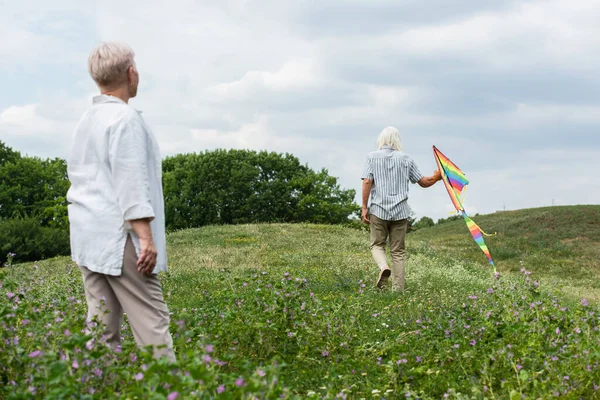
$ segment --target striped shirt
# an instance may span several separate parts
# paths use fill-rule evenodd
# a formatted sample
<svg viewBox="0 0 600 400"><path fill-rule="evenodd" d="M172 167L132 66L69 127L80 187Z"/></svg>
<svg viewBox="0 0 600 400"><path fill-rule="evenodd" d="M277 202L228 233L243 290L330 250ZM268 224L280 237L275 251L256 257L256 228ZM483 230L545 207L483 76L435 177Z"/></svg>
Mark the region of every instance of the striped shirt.
<svg viewBox="0 0 600 400"><path fill-rule="evenodd" d="M374 181L371 191L369 212L382 220L394 221L409 218L411 210L408 204L409 182L416 183L424 177L413 159L405 153L396 150L391 146L384 146L381 150L372 152L368 156L366 161L362 179L368 179Z"/></svg>

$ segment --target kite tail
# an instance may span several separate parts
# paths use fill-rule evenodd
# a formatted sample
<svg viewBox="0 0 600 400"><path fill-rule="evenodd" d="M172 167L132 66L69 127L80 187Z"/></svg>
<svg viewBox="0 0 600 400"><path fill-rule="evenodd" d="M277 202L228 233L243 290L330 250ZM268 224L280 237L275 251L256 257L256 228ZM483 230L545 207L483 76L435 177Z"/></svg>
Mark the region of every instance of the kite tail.
<svg viewBox="0 0 600 400"><path fill-rule="evenodd" d="M489 250L483 238L484 233L486 236L491 236L493 235L488 235L483 232L479 226L469 218L465 211L462 212L463 217L472 236L475 241L479 246L482 251L487 257L489 262L493 268L494 272L496 272L496 268L492 258Z"/></svg>

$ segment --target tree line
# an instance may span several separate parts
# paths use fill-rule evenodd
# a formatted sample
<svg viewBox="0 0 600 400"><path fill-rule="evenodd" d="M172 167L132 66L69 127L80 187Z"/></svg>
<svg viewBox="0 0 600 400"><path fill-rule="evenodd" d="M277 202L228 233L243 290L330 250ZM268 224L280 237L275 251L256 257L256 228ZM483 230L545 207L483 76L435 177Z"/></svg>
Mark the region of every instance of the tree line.
<svg viewBox="0 0 600 400"><path fill-rule="evenodd" d="M175 230L217 224L229 224L295 222L342 224L348 222L348 217L358 211L359 207L354 202L355 190L341 188L336 178L329 175L327 170L314 171L293 155L245 150L216 150L199 153L181 154L166 158L163 162L163 181L167 230ZM0 265L6 263L8 253L15 253L14 261L32 261L69 253L69 236L66 194L69 187L66 161L58 158L50 159L23 156L0 141Z"/></svg>

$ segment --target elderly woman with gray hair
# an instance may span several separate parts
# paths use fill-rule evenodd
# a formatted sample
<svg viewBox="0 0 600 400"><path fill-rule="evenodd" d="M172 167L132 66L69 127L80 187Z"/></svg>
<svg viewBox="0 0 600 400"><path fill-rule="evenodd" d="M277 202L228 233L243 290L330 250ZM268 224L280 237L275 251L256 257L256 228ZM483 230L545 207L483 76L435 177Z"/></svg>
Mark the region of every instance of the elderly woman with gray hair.
<svg viewBox="0 0 600 400"><path fill-rule="evenodd" d="M169 312L163 297L161 285L156 274L167 269L164 205L162 186L161 158L156 140L138 111L128 105L129 100L137 95L139 77L132 49L124 43L102 43L90 54L88 62L90 74L102 93L94 98L92 106L82 117L75 131L67 162L71 186L67 194L72 257L81 269L88 306L88 321L96 317L105 325L105 337L114 348L120 343L120 329L123 313L127 314L136 342L140 347L153 346L155 357L167 356L170 361L175 361L172 340L169 330Z"/></svg>
<svg viewBox="0 0 600 400"><path fill-rule="evenodd" d="M363 222L370 225L370 246L373 257L380 269L376 285L380 289L392 275L392 291L404 291L405 280L404 276L405 270L405 237L408 225L408 221L411 211L407 203L410 183L417 183L424 188L432 186L441 179L440 171L436 170L432 177L424 177L413 159L407 154L402 151L402 144L398 130L393 127L387 127L381 132L377 142L378 150L370 153L367 158L362 177L363 181L362 190L362 218ZM386 244L389 238L392 268L389 268L386 251Z"/></svg>

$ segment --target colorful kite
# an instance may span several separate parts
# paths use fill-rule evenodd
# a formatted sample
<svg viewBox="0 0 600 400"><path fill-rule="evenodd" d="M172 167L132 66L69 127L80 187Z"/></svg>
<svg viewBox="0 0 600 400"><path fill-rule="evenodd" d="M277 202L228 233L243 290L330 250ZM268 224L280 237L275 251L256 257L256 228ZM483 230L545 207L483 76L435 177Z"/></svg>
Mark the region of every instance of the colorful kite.
<svg viewBox="0 0 600 400"><path fill-rule="evenodd" d="M463 172L451 161L434 146L433 147L434 156L438 165L444 183L452 202L458 213L462 215L472 236L483 252L496 273L496 269L489 250L483 239L483 235L487 236L491 236L482 231L468 216L462 204L462 194L464 188L469 182Z"/></svg>

